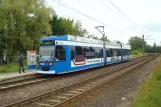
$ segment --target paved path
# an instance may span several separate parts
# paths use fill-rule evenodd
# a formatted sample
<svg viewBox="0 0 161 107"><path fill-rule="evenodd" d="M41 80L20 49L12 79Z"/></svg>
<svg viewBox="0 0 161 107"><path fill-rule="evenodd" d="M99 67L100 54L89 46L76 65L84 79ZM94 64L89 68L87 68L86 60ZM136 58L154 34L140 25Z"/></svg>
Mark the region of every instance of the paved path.
<svg viewBox="0 0 161 107"><path fill-rule="evenodd" d="M11 72L13 73L0 73L0 78L1 76L12 75L18 74L20 73L16 72ZM30 70L28 71L28 70L24 72L26 73L37 72L37 70ZM20 74L24 74L23 72L21 73Z"/></svg>
<svg viewBox="0 0 161 107"><path fill-rule="evenodd" d="M32 70L28 71L25 71L25 73L20 73L20 74L17 72L8 73L0 74L0 80L6 79L9 78L7 79L12 78L19 77L27 75L30 75L38 73L37 70Z"/></svg>

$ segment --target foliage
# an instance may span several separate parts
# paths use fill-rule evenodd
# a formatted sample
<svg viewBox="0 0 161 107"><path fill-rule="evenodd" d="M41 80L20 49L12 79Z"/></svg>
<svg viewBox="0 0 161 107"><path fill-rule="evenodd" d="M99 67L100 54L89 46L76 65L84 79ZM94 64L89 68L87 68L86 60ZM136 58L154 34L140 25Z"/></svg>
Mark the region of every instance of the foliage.
<svg viewBox="0 0 161 107"><path fill-rule="evenodd" d="M72 18L72 20L68 18L69 19L65 18L56 16L58 15L53 15L52 19L51 24L53 35L63 35L67 34L79 36L83 37L88 34L88 31L87 30L82 28L82 25L80 21L76 21L76 23Z"/></svg>
<svg viewBox="0 0 161 107"><path fill-rule="evenodd" d="M145 49L145 52L148 53L152 53L153 51L153 47L149 45L147 45Z"/></svg>
<svg viewBox="0 0 161 107"><path fill-rule="evenodd" d="M135 51L131 51L131 54L138 55L138 51L134 50Z"/></svg>
<svg viewBox="0 0 161 107"><path fill-rule="evenodd" d="M143 85L139 91L139 98L137 98L133 106L136 107L160 107L161 103L161 100L160 102L161 96L160 97L161 93L161 58L156 64L153 69L152 77L145 83Z"/></svg>
<svg viewBox="0 0 161 107"><path fill-rule="evenodd" d="M47 35L51 33L50 22L49 24L51 13L53 14L53 12L50 8L46 8L45 1L46 0L3 0L0 4L0 10L4 10L2 11L0 11L0 21L1 19L0 28L0 42L1 40L0 47L0 52L2 57L5 52L8 55L14 55L19 53L20 52L26 53L26 50L31 49L38 49L39 42L39 38L43 36L43 35Z"/></svg>
<svg viewBox="0 0 161 107"><path fill-rule="evenodd" d="M160 46L156 46L156 44L155 42L153 46L147 45L145 48L145 52L148 53L160 53L161 51L161 47Z"/></svg>
<svg viewBox="0 0 161 107"><path fill-rule="evenodd" d="M26 54L26 51L34 49L34 50L38 50L39 44L39 39L44 36L53 34L54 35L61 35L68 34L78 36L85 37L85 35L89 35L87 30L83 28L81 22L79 21L75 21L72 19L67 18L59 17L55 14L53 9L49 8L46 7L45 0L0 0L0 10L4 10L0 12L0 21L1 19L0 28L0 62L4 63L3 62L5 57L8 56L15 56L19 54L20 52ZM95 36L91 36L91 38L102 40L102 38L99 38ZM105 41L109 41L106 36Z"/></svg>
<svg viewBox="0 0 161 107"><path fill-rule="evenodd" d="M111 41L106 37L108 36L104 37L105 38L101 37L100 40L103 40L109 42Z"/></svg>
<svg viewBox="0 0 161 107"><path fill-rule="evenodd" d="M143 51L140 49L135 50L131 51L132 58L136 57L141 56L143 55Z"/></svg>
<svg viewBox="0 0 161 107"><path fill-rule="evenodd" d="M129 41L129 43L131 46L131 50L133 51L134 50L141 49L142 51L143 47L143 39L141 37L135 36L136 37L131 37ZM146 46L146 42L144 40L144 46Z"/></svg>
<svg viewBox="0 0 161 107"><path fill-rule="evenodd" d="M134 36L136 37L131 37L129 41L129 43L131 46L132 52L133 50L135 54L136 52L134 51L141 50L143 51L143 41L141 37ZM161 52L161 47L160 46L156 46L156 44L155 42L153 46L148 45L145 40L144 45L144 49L146 53L157 53Z"/></svg>
<svg viewBox="0 0 161 107"><path fill-rule="evenodd" d="M72 19L60 17L58 17L55 13L52 18L51 24L53 35L62 35L69 34L71 35L84 37L91 38L98 40L104 40L101 38L99 38L96 36L88 34L88 32L85 28L84 30L80 21L76 21L76 22ZM106 36L104 39L105 41L109 41L109 40Z"/></svg>
<svg viewBox="0 0 161 107"><path fill-rule="evenodd" d="M92 38L98 40L103 40L103 37L99 38L96 36L92 35L88 35L87 38ZM106 37L104 37L104 41L110 42L110 40Z"/></svg>
<svg viewBox="0 0 161 107"><path fill-rule="evenodd" d="M131 51L132 54L138 55L143 53L141 49L139 49Z"/></svg>

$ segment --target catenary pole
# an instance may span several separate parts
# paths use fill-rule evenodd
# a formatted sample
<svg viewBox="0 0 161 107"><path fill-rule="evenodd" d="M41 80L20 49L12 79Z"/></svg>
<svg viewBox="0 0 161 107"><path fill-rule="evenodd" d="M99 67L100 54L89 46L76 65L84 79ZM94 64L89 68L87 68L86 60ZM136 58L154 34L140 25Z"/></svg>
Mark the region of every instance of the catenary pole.
<svg viewBox="0 0 161 107"><path fill-rule="evenodd" d="M102 34L103 44L103 52L104 60L104 64L106 64L106 54L105 41L105 37L104 26L96 26L95 28ZM99 28L102 28L103 30L102 32Z"/></svg>
<svg viewBox="0 0 161 107"><path fill-rule="evenodd" d="M143 39L143 57L145 53L144 44L144 34L142 35Z"/></svg>

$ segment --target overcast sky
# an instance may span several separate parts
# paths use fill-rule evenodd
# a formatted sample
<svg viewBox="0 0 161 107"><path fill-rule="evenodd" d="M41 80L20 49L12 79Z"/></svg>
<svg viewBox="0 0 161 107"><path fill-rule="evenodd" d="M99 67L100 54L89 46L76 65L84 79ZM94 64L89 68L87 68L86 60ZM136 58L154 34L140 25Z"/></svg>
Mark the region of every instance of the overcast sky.
<svg viewBox="0 0 161 107"><path fill-rule="evenodd" d="M128 40L133 36L137 36L141 37L143 33L144 34L146 39L150 34L151 36L147 39L153 39L151 40L146 40L148 44L153 45L155 41L157 45L161 45L160 43L161 39L161 0L111 0L111 2L119 8L130 20L129 20L122 14L107 0L46 0L47 2L47 6L52 7L55 11L57 15L61 17L72 18L76 20L80 20L83 26L83 28L87 29L90 33L90 34L94 34L94 35L99 37L103 36L95 29L95 26L104 26L105 28L105 33L106 35L111 41L118 40L124 43L128 43ZM53 1L56 1L60 3L70 7L90 17L91 18L88 18L61 5Z"/></svg>

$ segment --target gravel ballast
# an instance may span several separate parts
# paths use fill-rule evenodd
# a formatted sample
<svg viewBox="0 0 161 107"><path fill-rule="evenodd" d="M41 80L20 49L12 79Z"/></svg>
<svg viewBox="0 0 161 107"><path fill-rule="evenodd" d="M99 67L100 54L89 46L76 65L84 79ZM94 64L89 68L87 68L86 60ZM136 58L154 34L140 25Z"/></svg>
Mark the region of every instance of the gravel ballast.
<svg viewBox="0 0 161 107"><path fill-rule="evenodd" d="M36 84L31 85L20 88L14 89L13 90L0 92L0 106L14 102L15 102L31 97L47 92L51 90L55 90L57 89L65 86L79 81L82 80L86 79L95 75L98 75L102 73L107 72L112 69L117 67L125 65L125 64L129 62L125 62L125 63L118 64L114 66L110 66L106 68L101 69L88 72L80 73L79 75L79 73L73 76L66 77L61 79L55 80L53 78L53 81L47 81L42 83Z"/></svg>
<svg viewBox="0 0 161 107"><path fill-rule="evenodd" d="M70 107L131 107L132 105L132 103L136 95L136 92L139 87L147 77L151 74L154 63L159 59L157 58L153 59L155 60L149 62L145 65L130 72L126 74L114 81L113 81L105 86L93 92L89 95L85 97L82 99L80 99L76 102L71 104Z"/></svg>

